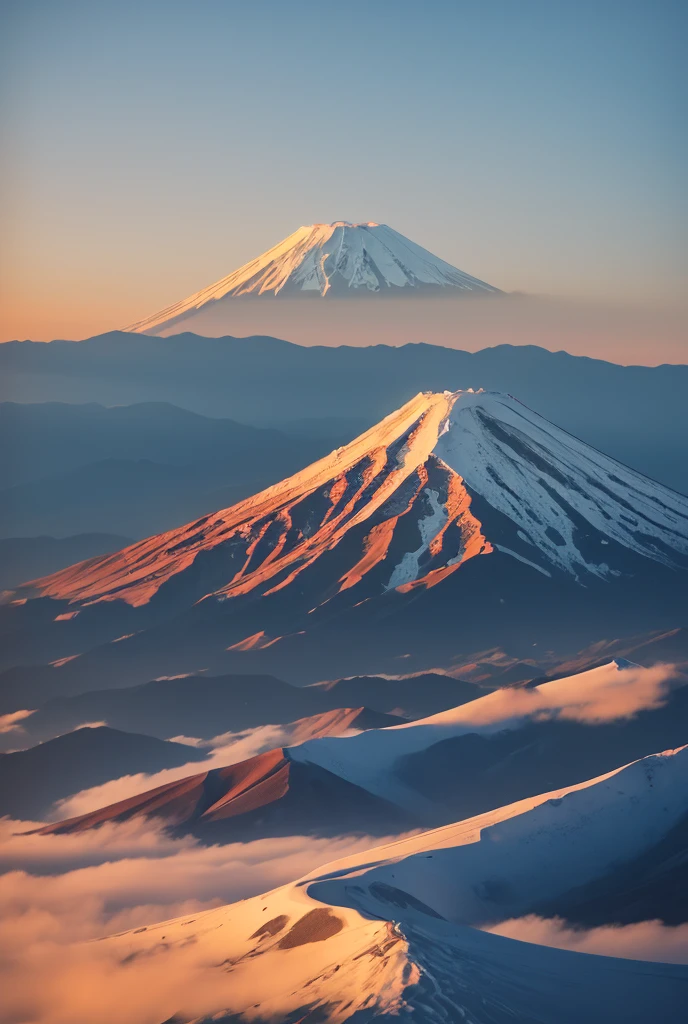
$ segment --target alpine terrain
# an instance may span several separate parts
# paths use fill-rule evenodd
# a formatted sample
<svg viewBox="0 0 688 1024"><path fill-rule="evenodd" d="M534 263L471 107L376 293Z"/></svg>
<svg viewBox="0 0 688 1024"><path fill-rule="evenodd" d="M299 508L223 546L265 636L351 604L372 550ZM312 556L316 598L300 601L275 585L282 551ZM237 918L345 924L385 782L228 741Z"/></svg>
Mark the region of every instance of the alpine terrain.
<svg viewBox="0 0 688 1024"><path fill-rule="evenodd" d="M210 312L218 314L217 304L238 298L313 297L358 297L372 294L429 293L467 293L497 294L500 290L457 269L386 225L371 222L356 224L339 221L333 223L303 226L268 251L210 286L155 314L125 327L125 331L161 335L180 323L193 327L196 318ZM233 310L225 307L224 312L231 317Z"/></svg>
<svg viewBox="0 0 688 1024"><path fill-rule="evenodd" d="M567 653L617 630L681 626L688 567L688 499L621 465L540 417L509 395L480 391L422 393L359 437L291 477L231 507L18 588L5 612L12 624L5 664L58 662L49 672L53 692L76 692L91 687L143 683L155 675L204 670L269 671L300 683L356 672L418 670L483 647L509 643L523 655L539 644ZM39 643L24 647L27 628L37 615L45 624Z"/></svg>
<svg viewBox="0 0 688 1024"><path fill-rule="evenodd" d="M247 1021L322 1022L401 1020L487 1024L576 1024L617 1020L631 1024L678 1019L688 977L686 966L592 956L515 941L493 934L507 918L513 929L523 915L564 906L574 893L582 902L618 864L649 856L653 859L688 811L685 783L687 748L652 756L564 790L555 790L440 829L416 835L325 866L290 884L239 903L116 935L106 941L110 958L156 965L157 973L194 969L194 994L169 985L158 995L161 1018L207 1024Z"/></svg>

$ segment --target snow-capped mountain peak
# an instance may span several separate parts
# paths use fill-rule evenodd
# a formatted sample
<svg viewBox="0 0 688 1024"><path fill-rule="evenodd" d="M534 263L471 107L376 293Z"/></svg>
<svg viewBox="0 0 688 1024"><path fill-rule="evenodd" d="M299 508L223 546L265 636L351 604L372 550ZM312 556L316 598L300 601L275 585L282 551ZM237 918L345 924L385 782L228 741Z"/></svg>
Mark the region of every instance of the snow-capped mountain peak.
<svg viewBox="0 0 688 1024"><path fill-rule="evenodd" d="M167 581L190 568L200 554L217 549L225 575L222 583L212 571L213 584L199 594L224 600L250 594L274 594L299 581L327 557L328 572L314 572L319 582L309 597L313 609L350 590L352 599L432 587L454 574L471 558L498 554L546 577L565 575L579 582L622 575L648 560L672 568L688 563L688 499L623 466L550 423L507 394L470 390L420 394L344 447L255 496L175 530L139 542L121 552L64 570L33 585L42 595L81 601L120 598L135 606L147 603ZM270 637L241 640L262 647Z"/></svg>
<svg viewBox="0 0 688 1024"><path fill-rule="evenodd" d="M206 288L148 318L131 324L123 329L133 332L159 332L221 300L251 297L306 296L325 297L333 295L349 297L370 294L395 294L413 291L498 293L498 289L459 270L386 225L373 222L357 223L337 222L304 226L258 257Z"/></svg>

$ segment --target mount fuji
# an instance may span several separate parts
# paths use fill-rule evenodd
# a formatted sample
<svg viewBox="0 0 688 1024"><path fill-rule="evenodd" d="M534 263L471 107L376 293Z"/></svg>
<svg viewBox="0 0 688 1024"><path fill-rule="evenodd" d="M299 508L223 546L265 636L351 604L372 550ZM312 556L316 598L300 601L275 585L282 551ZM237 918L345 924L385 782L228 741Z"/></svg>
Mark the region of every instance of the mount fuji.
<svg viewBox="0 0 688 1024"><path fill-rule="evenodd" d="M356 224L339 221L333 223L304 226L261 255L210 286L155 314L127 326L123 330L135 333L162 334L181 323L192 328L208 314L231 317L236 308L230 302L239 298L321 298L411 294L415 295L476 293L483 294L498 294L500 290L457 269L386 225L371 222Z"/></svg>
<svg viewBox="0 0 688 1024"><path fill-rule="evenodd" d="M101 686L141 683L157 674L199 671L268 671L298 683L360 672L411 672L443 664L460 654L508 642L524 657L538 644L563 653L619 632L681 625L688 576L688 499L614 461L539 416L510 396L493 392L422 393L350 443L293 476L232 507L18 588L6 613L12 618L11 666L37 660L58 661L51 678L73 692L97 677ZM41 651L19 649L35 614L44 622Z"/></svg>

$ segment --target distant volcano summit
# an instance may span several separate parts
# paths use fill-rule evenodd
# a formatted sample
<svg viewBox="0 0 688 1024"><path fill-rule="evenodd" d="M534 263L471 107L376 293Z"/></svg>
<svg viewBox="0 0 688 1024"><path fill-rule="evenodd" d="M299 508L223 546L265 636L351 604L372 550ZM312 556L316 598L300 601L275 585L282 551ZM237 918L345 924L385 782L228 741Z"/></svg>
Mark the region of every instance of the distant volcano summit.
<svg viewBox="0 0 688 1024"><path fill-rule="evenodd" d="M482 294L499 293L498 289L457 269L386 225L371 222L356 224L339 221L329 224L316 224L302 227L265 253L205 289L149 317L129 325L124 329L130 332L160 334L183 322L185 327L193 327L186 321L219 309L220 304L240 298L312 297L321 298L337 297L358 298L370 295L398 295L404 293L478 293Z"/></svg>

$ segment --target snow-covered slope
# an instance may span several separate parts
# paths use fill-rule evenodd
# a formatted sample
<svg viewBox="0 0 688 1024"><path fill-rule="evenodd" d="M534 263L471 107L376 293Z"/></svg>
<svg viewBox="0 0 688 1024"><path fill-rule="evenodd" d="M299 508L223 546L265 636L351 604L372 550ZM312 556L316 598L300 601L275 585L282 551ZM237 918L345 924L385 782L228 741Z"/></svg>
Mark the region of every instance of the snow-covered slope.
<svg viewBox="0 0 688 1024"><path fill-rule="evenodd" d="M662 840L688 813L688 746L647 757L583 783L528 798L455 824L433 830L328 866L316 886L308 882L308 893L331 903L354 904L363 910L376 882L396 886L450 920L464 924L482 924L527 913L534 905L608 874L622 862L630 861ZM433 853L431 867L424 863L428 853Z"/></svg>
<svg viewBox="0 0 688 1024"><path fill-rule="evenodd" d="M219 281L184 300L123 329L131 332L156 333L223 299L252 296L320 296L394 292L400 289L419 291L438 289L496 294L499 290L460 271L387 226L374 223L353 224L341 222L304 226L263 254Z"/></svg>
<svg viewBox="0 0 688 1024"><path fill-rule="evenodd" d="M476 931L473 927L522 913L544 900L604 875L608 868L653 846L688 812L687 749L650 757L574 788L555 792L330 864L292 884L234 905L112 937L100 948L116 959L146 964L148 978L162 977L158 1018L167 1020L180 1013L199 1022L314 1019L335 1022L386 1018L491 1024L537 1021L541 1024L606 1024L613 1019L633 1024L677 1019L684 1004L688 967L634 962L546 948ZM193 990L176 987L173 978L195 978Z"/></svg>
<svg viewBox="0 0 688 1024"><path fill-rule="evenodd" d="M687 688L681 686L671 666L643 667L613 662L595 669L537 686L502 689L419 721L387 726L387 716L369 731L347 731L347 724L356 721L361 709L336 712L295 723L290 747L267 752L229 767L195 775L46 828L45 832L70 832L97 827L105 822L152 815L169 823L218 835L218 829L203 827L231 816L232 837L241 839L274 832L273 810L279 810L279 830L328 834L335 828L375 829L384 820L386 830L439 825L514 801L529 798L546 789L574 785L590 775L596 776L658 748L682 743L686 736ZM371 826L371 806L377 819ZM216 804L224 809L218 817Z"/></svg>
<svg viewBox="0 0 688 1024"><path fill-rule="evenodd" d="M529 688L500 689L463 705L420 720L351 736L316 738L288 748L290 760L319 766L374 794L428 819L436 818L441 799L423 795L433 791L432 774L424 786L417 788L395 770L401 759L417 754L447 740L469 735L490 736L509 730L518 730L528 723L557 719L581 722L596 730L602 740L601 723L624 720L645 709L656 709L667 696L666 682L671 678L671 668L664 665L650 670L621 661L614 661L594 669ZM477 780L457 775L455 789L472 789ZM522 759L511 765L511 782L523 769ZM548 768L547 751L540 753L543 772ZM597 737L592 735L588 744L593 748ZM520 793L529 792L526 779Z"/></svg>
<svg viewBox="0 0 688 1024"><path fill-rule="evenodd" d="M610 579L648 560L671 568L688 566L688 499L621 465L548 422L510 396L492 392L422 393L351 443L278 484L230 508L40 580L21 592L84 602L121 599L135 606L146 604L168 581L193 568L193 597L224 600L279 593L296 581L310 611L343 594L351 605L372 596L432 587L456 573L468 560L498 553L546 577L561 575L582 583L592 578ZM236 638L236 650L263 649L276 639L261 629Z"/></svg>

